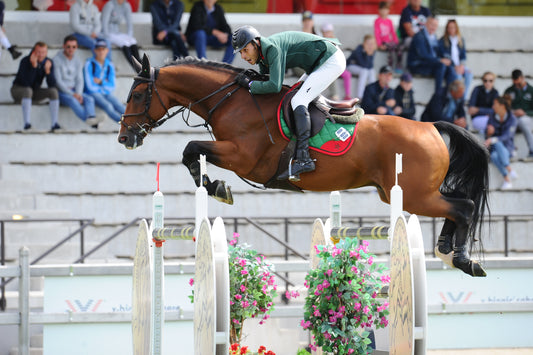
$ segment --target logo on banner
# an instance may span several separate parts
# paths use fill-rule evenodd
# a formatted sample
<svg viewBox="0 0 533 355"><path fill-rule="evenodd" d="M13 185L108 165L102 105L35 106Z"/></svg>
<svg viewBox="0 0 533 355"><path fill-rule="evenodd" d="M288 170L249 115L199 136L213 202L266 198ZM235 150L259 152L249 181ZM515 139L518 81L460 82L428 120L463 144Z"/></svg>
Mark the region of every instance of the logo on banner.
<svg viewBox="0 0 533 355"><path fill-rule="evenodd" d="M96 312L99 307L103 301L103 299L93 300L95 299L91 299L87 300L84 304L82 301L75 299L77 300L65 300L65 303L66 301L68 307L68 311L75 312Z"/></svg>
<svg viewBox="0 0 533 355"><path fill-rule="evenodd" d="M452 304L461 303L467 303L469 299L472 295L472 292L460 292L456 293L450 292L443 293L445 292L439 292L439 294L444 303Z"/></svg>

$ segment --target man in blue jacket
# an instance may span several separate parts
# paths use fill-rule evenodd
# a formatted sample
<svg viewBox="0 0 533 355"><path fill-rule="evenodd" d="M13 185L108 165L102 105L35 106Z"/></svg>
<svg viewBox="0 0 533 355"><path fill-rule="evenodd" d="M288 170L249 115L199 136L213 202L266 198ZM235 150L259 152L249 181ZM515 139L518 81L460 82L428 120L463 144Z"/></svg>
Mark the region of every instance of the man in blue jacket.
<svg viewBox="0 0 533 355"><path fill-rule="evenodd" d="M426 107L421 117L421 121L427 122L446 121L457 125L464 128L467 128L467 122L465 116L464 102L463 98L465 89L464 83L460 80L454 80L449 86L449 90L442 89L433 95Z"/></svg>
<svg viewBox="0 0 533 355"><path fill-rule="evenodd" d="M170 46L172 50L175 59L188 56L188 50L183 39L180 24L181 19L184 9L183 3L179 0L157 0L151 4L150 9L152 16L152 33L153 43L157 45L161 44Z"/></svg>
<svg viewBox="0 0 533 355"><path fill-rule="evenodd" d="M441 89L444 78L446 77L447 84L456 79L453 71L449 70L449 66L452 64L449 58L438 58L438 41L435 33L438 27L438 20L434 17L429 17L424 28L414 35L408 53L407 63L409 70L412 74L429 75L435 77L435 92L437 93Z"/></svg>
<svg viewBox="0 0 533 355"><path fill-rule="evenodd" d="M394 91L389 86L389 84L392 79L392 68L388 65L380 68L378 80L366 86L361 104L361 106L365 111L365 113L372 114L393 115L393 109L396 103L394 96Z"/></svg>

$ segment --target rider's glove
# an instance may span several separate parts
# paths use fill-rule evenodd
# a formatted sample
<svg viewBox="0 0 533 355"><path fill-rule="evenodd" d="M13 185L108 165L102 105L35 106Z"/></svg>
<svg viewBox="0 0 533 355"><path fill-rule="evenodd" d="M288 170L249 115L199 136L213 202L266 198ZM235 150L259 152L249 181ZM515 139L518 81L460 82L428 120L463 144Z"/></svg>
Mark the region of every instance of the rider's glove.
<svg viewBox="0 0 533 355"><path fill-rule="evenodd" d="M249 88L251 83L251 79L243 72L242 72L238 74L237 75L235 78L236 83L241 86L248 89Z"/></svg>

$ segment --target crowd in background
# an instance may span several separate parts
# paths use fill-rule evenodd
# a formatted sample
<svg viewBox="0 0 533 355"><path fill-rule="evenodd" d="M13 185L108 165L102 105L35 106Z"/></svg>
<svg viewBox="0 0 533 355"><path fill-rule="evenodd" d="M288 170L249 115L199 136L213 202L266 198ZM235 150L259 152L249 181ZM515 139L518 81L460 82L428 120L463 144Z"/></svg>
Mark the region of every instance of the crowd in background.
<svg viewBox="0 0 533 355"><path fill-rule="evenodd" d="M481 85L475 86L467 98L474 77L467 64L466 42L455 19L448 20L441 35L437 33L439 23L428 8L421 5L421 0L409 0L396 25L389 17L389 3L385 1L379 3L374 25L346 59L346 70L341 76L345 100L352 97L352 77L357 77L355 94L366 113L393 115L415 120L416 104L413 88L413 76L434 77L435 90L420 117L422 121L444 120L477 132L489 150L493 161L505 179L502 188L510 188L516 175L509 163L517 153L513 138L517 129L523 132L529 149L528 157L533 158L532 118L533 114L533 89L526 81L523 73L517 68L512 73L512 85L501 94L494 88L495 74L488 71L483 74ZM111 53L112 46L120 47L129 64L135 68L134 60L141 61L138 43L133 35L132 6L125 0L109 0L100 12L91 0L77 0L68 11L72 33L64 38L62 50L53 58L49 58L46 43L37 41L28 55L22 57L11 91L14 101L21 104L25 131L31 128L31 108L33 101L49 100L52 133L60 128L58 121L59 104L70 107L75 115L95 130L104 118L96 113L95 107L99 107L114 121L119 122L125 108L122 102L113 95L116 73ZM232 29L226 20L223 8L214 0L200 0L193 4L187 25L182 28L181 23L184 7L180 0L154 0L150 6L153 44L171 47L174 60L189 55L189 46L194 47L199 58L206 58L206 47L222 49L222 62L232 63L234 58L231 42ZM302 15L302 31L335 39L334 26L330 23L321 23L319 34L315 29L312 12L306 10ZM5 4L0 0L0 45L8 50L14 61L23 55L16 45L11 44L3 28ZM387 52L387 64L375 71L374 58L377 50ZM83 61L76 56L77 47L89 48L94 55ZM333 99L341 98L334 82L324 94ZM395 74L401 79L395 89L389 86ZM294 75L301 76L297 68L293 68Z"/></svg>

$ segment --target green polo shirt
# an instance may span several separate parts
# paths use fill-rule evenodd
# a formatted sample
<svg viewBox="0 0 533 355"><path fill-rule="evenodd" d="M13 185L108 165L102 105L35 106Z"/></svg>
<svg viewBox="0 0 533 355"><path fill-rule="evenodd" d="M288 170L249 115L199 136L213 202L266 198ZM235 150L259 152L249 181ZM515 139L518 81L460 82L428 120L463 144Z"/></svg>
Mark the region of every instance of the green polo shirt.
<svg viewBox="0 0 533 355"><path fill-rule="evenodd" d="M507 94L511 96L512 103L511 104L513 110L520 109L524 110L527 116L533 117L533 87L526 83L526 85L523 89L519 89L514 85L506 89L504 94Z"/></svg>
<svg viewBox="0 0 533 355"><path fill-rule="evenodd" d="M269 81L253 81L250 87L251 93L258 94L277 93L281 91L286 70L287 68L299 67L303 68L307 74L312 72L336 52L337 46L329 39L303 32L295 31L288 31L275 34L269 37L260 38L261 46L260 58L258 63L261 74L270 74Z"/></svg>

